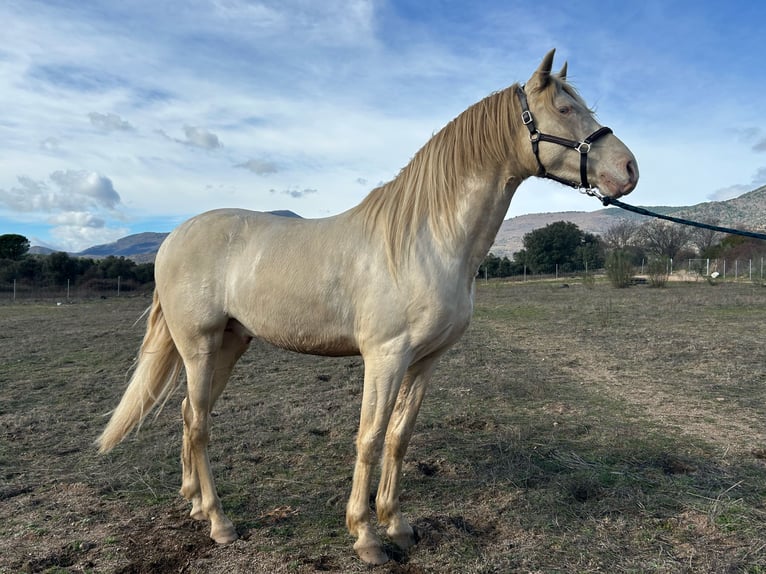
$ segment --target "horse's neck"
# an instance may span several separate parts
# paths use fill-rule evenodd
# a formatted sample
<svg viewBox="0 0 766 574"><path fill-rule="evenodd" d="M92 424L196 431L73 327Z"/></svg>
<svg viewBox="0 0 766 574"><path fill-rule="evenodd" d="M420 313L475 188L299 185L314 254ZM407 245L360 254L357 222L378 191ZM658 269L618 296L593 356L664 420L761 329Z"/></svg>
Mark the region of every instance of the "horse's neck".
<svg viewBox="0 0 766 574"><path fill-rule="evenodd" d="M457 253L464 262L468 271L474 273L486 256L494 241L516 190L522 181L521 177L512 177L505 180L498 177L490 177L483 180L473 180L467 183L466 198L458 215L463 229L465 233L461 241L461 245L457 246Z"/></svg>

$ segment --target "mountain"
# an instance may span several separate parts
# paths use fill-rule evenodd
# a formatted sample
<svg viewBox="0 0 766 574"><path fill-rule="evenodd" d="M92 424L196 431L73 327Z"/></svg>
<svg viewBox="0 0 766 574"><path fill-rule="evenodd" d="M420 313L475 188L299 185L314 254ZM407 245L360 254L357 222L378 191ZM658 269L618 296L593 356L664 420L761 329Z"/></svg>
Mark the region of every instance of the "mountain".
<svg viewBox="0 0 766 574"><path fill-rule="evenodd" d="M497 256L510 256L523 248L523 236L532 231L558 221L572 222L585 232L600 235L620 220L626 219L642 222L652 218L614 207L610 207L591 212L563 212L522 215L505 220L501 226L491 250ZM681 206L677 207L665 206L645 207L645 209L664 215L669 215L694 221L712 223L726 227L746 229L752 231L766 231L766 185L761 187L730 200L705 202L690 206ZM625 201L630 203L629 196Z"/></svg>
<svg viewBox="0 0 766 574"><path fill-rule="evenodd" d="M138 263L152 262L160 245L170 233L146 232L127 236L111 243L94 246L73 255L79 257L84 257L96 259L111 256L131 258Z"/></svg>

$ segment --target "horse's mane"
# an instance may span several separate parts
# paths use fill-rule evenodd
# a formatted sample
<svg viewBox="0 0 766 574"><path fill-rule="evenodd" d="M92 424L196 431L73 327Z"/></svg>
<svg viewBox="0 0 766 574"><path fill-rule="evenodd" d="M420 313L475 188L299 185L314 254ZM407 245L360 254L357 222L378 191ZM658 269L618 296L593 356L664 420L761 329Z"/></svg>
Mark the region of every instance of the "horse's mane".
<svg viewBox="0 0 766 574"><path fill-rule="evenodd" d="M489 166L495 166L509 161L518 140L514 132L518 128L521 111L514 85L490 95L465 110L431 138L393 180L373 190L355 209L364 219L367 231L382 233L386 246L389 264L393 271L408 257L410 241L426 221L435 238L443 243L455 239L462 233L455 218L461 194L461 180ZM558 89L564 89L582 103L580 96L565 82L552 75L549 88L544 90L545 105L551 105Z"/></svg>

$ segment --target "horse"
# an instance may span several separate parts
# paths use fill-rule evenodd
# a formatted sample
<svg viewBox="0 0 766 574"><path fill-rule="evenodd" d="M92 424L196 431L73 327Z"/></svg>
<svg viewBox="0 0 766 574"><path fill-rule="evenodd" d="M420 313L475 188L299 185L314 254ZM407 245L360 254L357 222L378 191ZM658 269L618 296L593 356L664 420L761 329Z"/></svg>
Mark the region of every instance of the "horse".
<svg viewBox="0 0 766 574"><path fill-rule="evenodd" d="M375 501L377 521L392 542L405 551L416 543L415 533L400 509L402 463L425 392L439 358L463 335L472 316L476 271L492 244L518 186L530 176L544 177L616 198L633 191L639 179L636 158L609 128L601 127L579 93L566 81L566 62L558 73L551 71L555 50L550 51L525 85L515 84L474 104L436 133L391 181L374 189L357 205L338 215L317 219L288 218L240 209L218 209L195 216L175 229L162 244L156 257L155 288L143 340L129 384L97 442L102 454L113 448L180 384L182 368L186 374L186 395L182 403L182 494L191 504L191 518L210 521L210 537L222 545L238 539L235 527L225 515L216 490L207 451L211 412L235 365L254 338L297 352L327 356L362 355L364 378L352 487L346 508L346 524L360 560L375 566L389 560L371 515L369 500L372 476L380 460L380 478Z"/></svg>

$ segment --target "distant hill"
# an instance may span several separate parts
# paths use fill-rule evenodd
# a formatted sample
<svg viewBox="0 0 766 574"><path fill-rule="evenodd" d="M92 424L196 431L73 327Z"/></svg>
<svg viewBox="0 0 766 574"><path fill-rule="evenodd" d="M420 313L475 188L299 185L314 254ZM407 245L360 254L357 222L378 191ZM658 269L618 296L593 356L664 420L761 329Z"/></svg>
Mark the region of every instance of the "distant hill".
<svg viewBox="0 0 766 574"><path fill-rule="evenodd" d="M170 233L145 232L127 236L120 239L115 242L111 243L94 246L73 255L80 257L87 257L96 259L111 256L124 257L132 259L139 263L153 261L154 257L162 242Z"/></svg>
<svg viewBox="0 0 766 574"><path fill-rule="evenodd" d="M523 236L532 231L558 221L572 222L585 232L600 235L616 223L624 219L643 221L651 218L613 207L589 212L577 211L530 214L509 218L502 223L491 250L494 254L511 256L523 247ZM657 206L644 208L658 213L700 221L716 221L718 225L755 231L766 231L766 185L731 200L706 202L690 206ZM132 259L139 263L153 261L160 244L168 234L147 232L128 236L111 243L92 247L71 255L98 258L113 255ZM292 211L282 210L270 213L287 217L301 217ZM47 254L54 251L41 247L33 247L29 253ZM625 200L630 203L629 197Z"/></svg>

